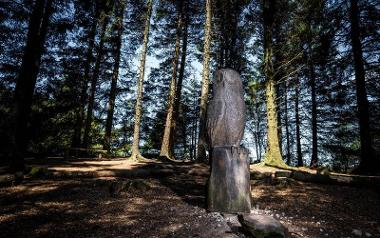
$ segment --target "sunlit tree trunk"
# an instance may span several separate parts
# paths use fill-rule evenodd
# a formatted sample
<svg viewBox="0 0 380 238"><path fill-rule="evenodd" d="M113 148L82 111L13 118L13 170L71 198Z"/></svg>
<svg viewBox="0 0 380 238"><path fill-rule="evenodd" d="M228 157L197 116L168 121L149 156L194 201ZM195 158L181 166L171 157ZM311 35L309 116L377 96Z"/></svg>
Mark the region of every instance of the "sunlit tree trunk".
<svg viewBox="0 0 380 238"><path fill-rule="evenodd" d="M83 141L83 146L84 148L88 148L89 144L90 135L92 120L93 122L93 111L95 100L96 89L100 71L101 60L102 60L104 48L105 36L106 31L109 20L108 16L104 16L102 20L102 25L101 29L100 38L94 70L92 76L90 88L90 92L88 100L87 110L85 123L85 127Z"/></svg>
<svg viewBox="0 0 380 238"><path fill-rule="evenodd" d="M174 127L173 114L174 106L176 99L177 75L179 56L181 44L181 37L182 17L182 13L180 9L179 10L177 23L176 38L175 47L172 65L173 67L172 78L170 82L169 93L168 106L165 125L164 134L162 141L160 155L169 159L173 159L173 153L172 149L173 147L171 139Z"/></svg>
<svg viewBox="0 0 380 238"><path fill-rule="evenodd" d="M365 74L363 57L362 46L360 39L360 22L359 13L358 0L351 0L350 14L351 26L351 36L352 48L354 59L355 78L356 86L357 103L358 109L359 123L360 133L361 155L361 160L358 169L354 172L359 173L375 173L380 171L380 158L376 158L372 144L370 132L370 127L368 103L365 81Z"/></svg>
<svg viewBox="0 0 380 238"><path fill-rule="evenodd" d="M116 44L115 55L115 59L111 82L111 85L109 99L107 111L107 116L105 128L105 132L103 148L109 152L110 152L110 148L112 128L114 111L115 105L115 101L117 93L117 83L119 75L120 60L122 43L122 38L124 27L123 28L124 15L125 5L124 0L120 1L119 9L118 18L114 25L114 27L118 29L117 33Z"/></svg>
<svg viewBox="0 0 380 238"><path fill-rule="evenodd" d="M296 138L296 142L297 166L303 166L303 162L301 144L300 125L299 107L300 85L299 79L297 76L296 86L295 91L296 89L295 100L295 114Z"/></svg>
<svg viewBox="0 0 380 238"><path fill-rule="evenodd" d="M143 87L143 83L145 75L145 66L149 40L150 26L153 4L153 0L148 0L147 5L147 11L145 19L145 24L143 38L143 44L140 61L139 72L139 77L137 83L137 95L135 107L135 118L133 140L132 149L132 153L130 159L134 160L143 159L140 153L139 148L141 119L142 115L142 105Z"/></svg>
<svg viewBox="0 0 380 238"><path fill-rule="evenodd" d="M14 111L15 115L14 148L11 164L11 169L15 171L22 171L24 167L24 158L27 146L28 140L27 126L31 110L33 95L39 71L42 53L43 53L49 22L49 20L53 10L52 6L53 0L36 0L34 6L30 19L26 44L22 61L21 69L16 82Z"/></svg>
<svg viewBox="0 0 380 238"><path fill-rule="evenodd" d="M206 119L206 109L208 100L209 86L209 67L211 55L211 42L212 20L212 0L206 0L206 12L205 33L203 59L202 84L200 102L199 125L199 136L197 150L197 159L201 161L206 159L206 131L205 127Z"/></svg>
<svg viewBox="0 0 380 238"><path fill-rule="evenodd" d="M264 162L268 165L275 166L286 167L286 165L282 159L280 145L278 129L278 120L276 100L276 86L274 78L273 58L272 45L272 34L274 22L274 17L273 17L275 9L274 6L274 1L268 0L264 0L263 5L264 33L264 72L266 79L265 85L266 89L267 122L267 137L268 145L266 153Z"/></svg>
<svg viewBox="0 0 380 238"><path fill-rule="evenodd" d="M178 6L178 16L177 23L176 36L175 49L172 64L173 69L172 74L169 91L169 95L167 109L166 123L165 124L164 133L161 146L160 156L165 157L169 159L174 159L173 154L172 147L173 149L172 140L174 129L174 123L173 118L174 110L174 106L176 99L177 76L177 72L180 52L181 31L183 18L182 15L182 6ZM182 5L182 1L179 1L178 5Z"/></svg>

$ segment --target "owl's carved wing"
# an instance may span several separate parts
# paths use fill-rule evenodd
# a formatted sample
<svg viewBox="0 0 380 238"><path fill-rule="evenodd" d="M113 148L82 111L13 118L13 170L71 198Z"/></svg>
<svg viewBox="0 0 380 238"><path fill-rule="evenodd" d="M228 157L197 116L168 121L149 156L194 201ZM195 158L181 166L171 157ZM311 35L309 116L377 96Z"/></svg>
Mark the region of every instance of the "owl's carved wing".
<svg viewBox="0 0 380 238"><path fill-rule="evenodd" d="M230 144L235 146L239 146L241 141L243 137L245 124L245 105L243 100L236 99L235 101L227 106L228 115L227 115L229 123L228 122L229 139Z"/></svg>
<svg viewBox="0 0 380 238"><path fill-rule="evenodd" d="M225 125L224 120L226 112L225 111L225 102L222 100L211 100L208 106L207 117L207 121L208 135L210 140L211 146L217 146L223 144L223 136L225 133Z"/></svg>

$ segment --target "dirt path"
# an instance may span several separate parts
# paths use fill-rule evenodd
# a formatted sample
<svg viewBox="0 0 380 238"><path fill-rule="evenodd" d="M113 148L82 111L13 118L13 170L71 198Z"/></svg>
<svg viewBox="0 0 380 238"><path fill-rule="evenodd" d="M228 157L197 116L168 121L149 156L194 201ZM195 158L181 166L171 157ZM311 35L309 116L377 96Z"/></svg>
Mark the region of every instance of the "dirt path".
<svg viewBox="0 0 380 238"><path fill-rule="evenodd" d="M0 188L0 237L195 237L246 237L243 233L236 231L232 233L224 218L216 213L207 213L204 208L205 202L205 188L207 168L190 165L162 166L154 167L151 163L148 168L178 171L173 175L167 171L161 175L158 173L145 179L125 179L109 177L99 178L68 178L28 179L21 184L13 187ZM359 237L352 233L354 229L361 232L363 236L380 237L380 202L379 191L372 189L356 188L332 185L317 185L292 181L288 183L270 184L257 182L252 188L253 202L256 212L272 214L288 227L292 237ZM131 186L115 196L111 195L110 188L115 181L140 182L147 186ZM99 170L111 170L99 162L96 167ZM131 165L130 169L144 169L144 165ZM121 170L125 168L114 167L112 170Z"/></svg>

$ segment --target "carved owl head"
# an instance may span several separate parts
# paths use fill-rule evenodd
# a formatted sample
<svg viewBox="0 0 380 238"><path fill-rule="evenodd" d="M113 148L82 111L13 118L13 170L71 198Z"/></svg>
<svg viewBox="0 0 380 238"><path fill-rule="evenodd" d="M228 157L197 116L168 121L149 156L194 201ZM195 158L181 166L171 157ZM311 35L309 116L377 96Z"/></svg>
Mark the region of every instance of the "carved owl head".
<svg viewBox="0 0 380 238"><path fill-rule="evenodd" d="M214 98L225 98L227 94L231 95L235 94L240 96L243 92L241 78L240 80L240 75L235 71L231 69L221 69L217 71L216 72L214 77L213 88L213 92Z"/></svg>

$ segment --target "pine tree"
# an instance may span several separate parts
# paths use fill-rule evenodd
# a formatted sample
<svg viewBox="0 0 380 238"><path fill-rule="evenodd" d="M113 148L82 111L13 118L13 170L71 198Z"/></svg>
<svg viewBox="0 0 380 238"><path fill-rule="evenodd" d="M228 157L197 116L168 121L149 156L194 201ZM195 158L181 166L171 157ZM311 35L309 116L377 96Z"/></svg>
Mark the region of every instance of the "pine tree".
<svg viewBox="0 0 380 238"><path fill-rule="evenodd" d="M140 153L139 148L140 135L140 131L142 112L142 106L143 86L143 82L145 75L145 69L146 57L148 49L150 26L153 4L153 0L147 0L147 10L145 18L145 23L143 41L143 46L141 54L139 70L139 77L137 83L138 88L137 91L137 95L135 107L135 120L133 137L132 152L130 159L135 160L140 160L144 159Z"/></svg>
<svg viewBox="0 0 380 238"><path fill-rule="evenodd" d="M96 1L94 6L92 7L93 11L93 15L91 21L91 25L87 37L88 43L87 50L85 58L86 59L84 67L83 79L79 81L79 88L81 89L80 94L80 99L77 107L76 114L76 119L73 138L72 145L73 148L79 148L82 144L82 134L85 116L85 108L88 96L87 94L88 84L90 77L90 73L93 56L93 50L95 45L95 41L96 33L98 22L100 15L100 4Z"/></svg>
<svg viewBox="0 0 380 238"><path fill-rule="evenodd" d="M201 161L206 160L206 131L205 127L206 119L206 109L208 100L209 86L209 75L210 65L211 51L210 53L211 45L212 18L212 4L213 4L212 0L206 0L206 6L205 4L206 12L206 19L204 29L204 39L203 62L202 81L200 101L199 126L199 136L197 150L197 159Z"/></svg>
<svg viewBox="0 0 380 238"><path fill-rule="evenodd" d="M379 166L380 166L379 158L376 158L373 151L370 132L370 128L369 113L365 79L365 73L363 59L362 47L360 39L360 28L359 15L358 0L350 0L350 7L351 35L352 48L354 60L355 77L356 87L356 91L359 120L360 135L361 153L361 159L359 167L357 168L355 172L360 173L375 173L380 170Z"/></svg>
<svg viewBox="0 0 380 238"><path fill-rule="evenodd" d="M114 23L113 27L117 29L117 35L115 41L114 65L111 82L107 112L107 118L106 120L105 131L103 149L107 150L109 154L111 147L110 149L111 137L112 127L114 114L116 94L117 94L117 83L119 75L120 59L121 55L122 39L124 27L123 28L124 20L124 15L125 5L124 0L120 0L117 9L118 9L117 14L117 19Z"/></svg>
<svg viewBox="0 0 380 238"><path fill-rule="evenodd" d="M40 65L42 55L44 50L44 46L48 28L50 18L53 11L53 1L47 0L36 0L30 19L26 46L24 52L21 69L16 83L15 96L15 107L14 105L15 117L14 148L13 157L11 164L11 168L18 171L23 169L24 165L24 156L28 141L27 136L25 136L25 132L27 129L27 124L29 119L29 115L31 110L32 100Z"/></svg>
<svg viewBox="0 0 380 238"><path fill-rule="evenodd" d="M173 69L172 76L169 89L169 93L168 106L163 138L160 152L160 156L171 160L174 159L172 150L173 146L173 132L174 134L173 127L174 123L173 118L173 112L176 99L177 75L178 64L180 55L180 50L181 32L183 21L183 2L179 1L177 4L178 12L177 20L176 39L175 48L172 61L172 65Z"/></svg>
<svg viewBox="0 0 380 238"><path fill-rule="evenodd" d="M264 161L266 165L276 166L281 167L286 167L286 165L282 159L278 129L276 97L276 89L274 79L274 71L272 59L273 55L272 48L272 35L274 19L275 6L274 1L264 0L263 4L264 48L264 72L266 79L265 85L266 89L267 122L268 124L267 128L268 146Z"/></svg>
<svg viewBox="0 0 380 238"><path fill-rule="evenodd" d="M83 148L88 148L90 141L90 132L93 119L93 113L95 100L95 96L99 77L101 64L104 53L104 46L106 39L106 33L109 21L109 13L113 6L111 6L111 1L106 1L103 12L101 14L101 26L99 40L99 44L97 49L97 53L96 60L90 83L90 91L88 99L86 116L84 128L83 143Z"/></svg>

